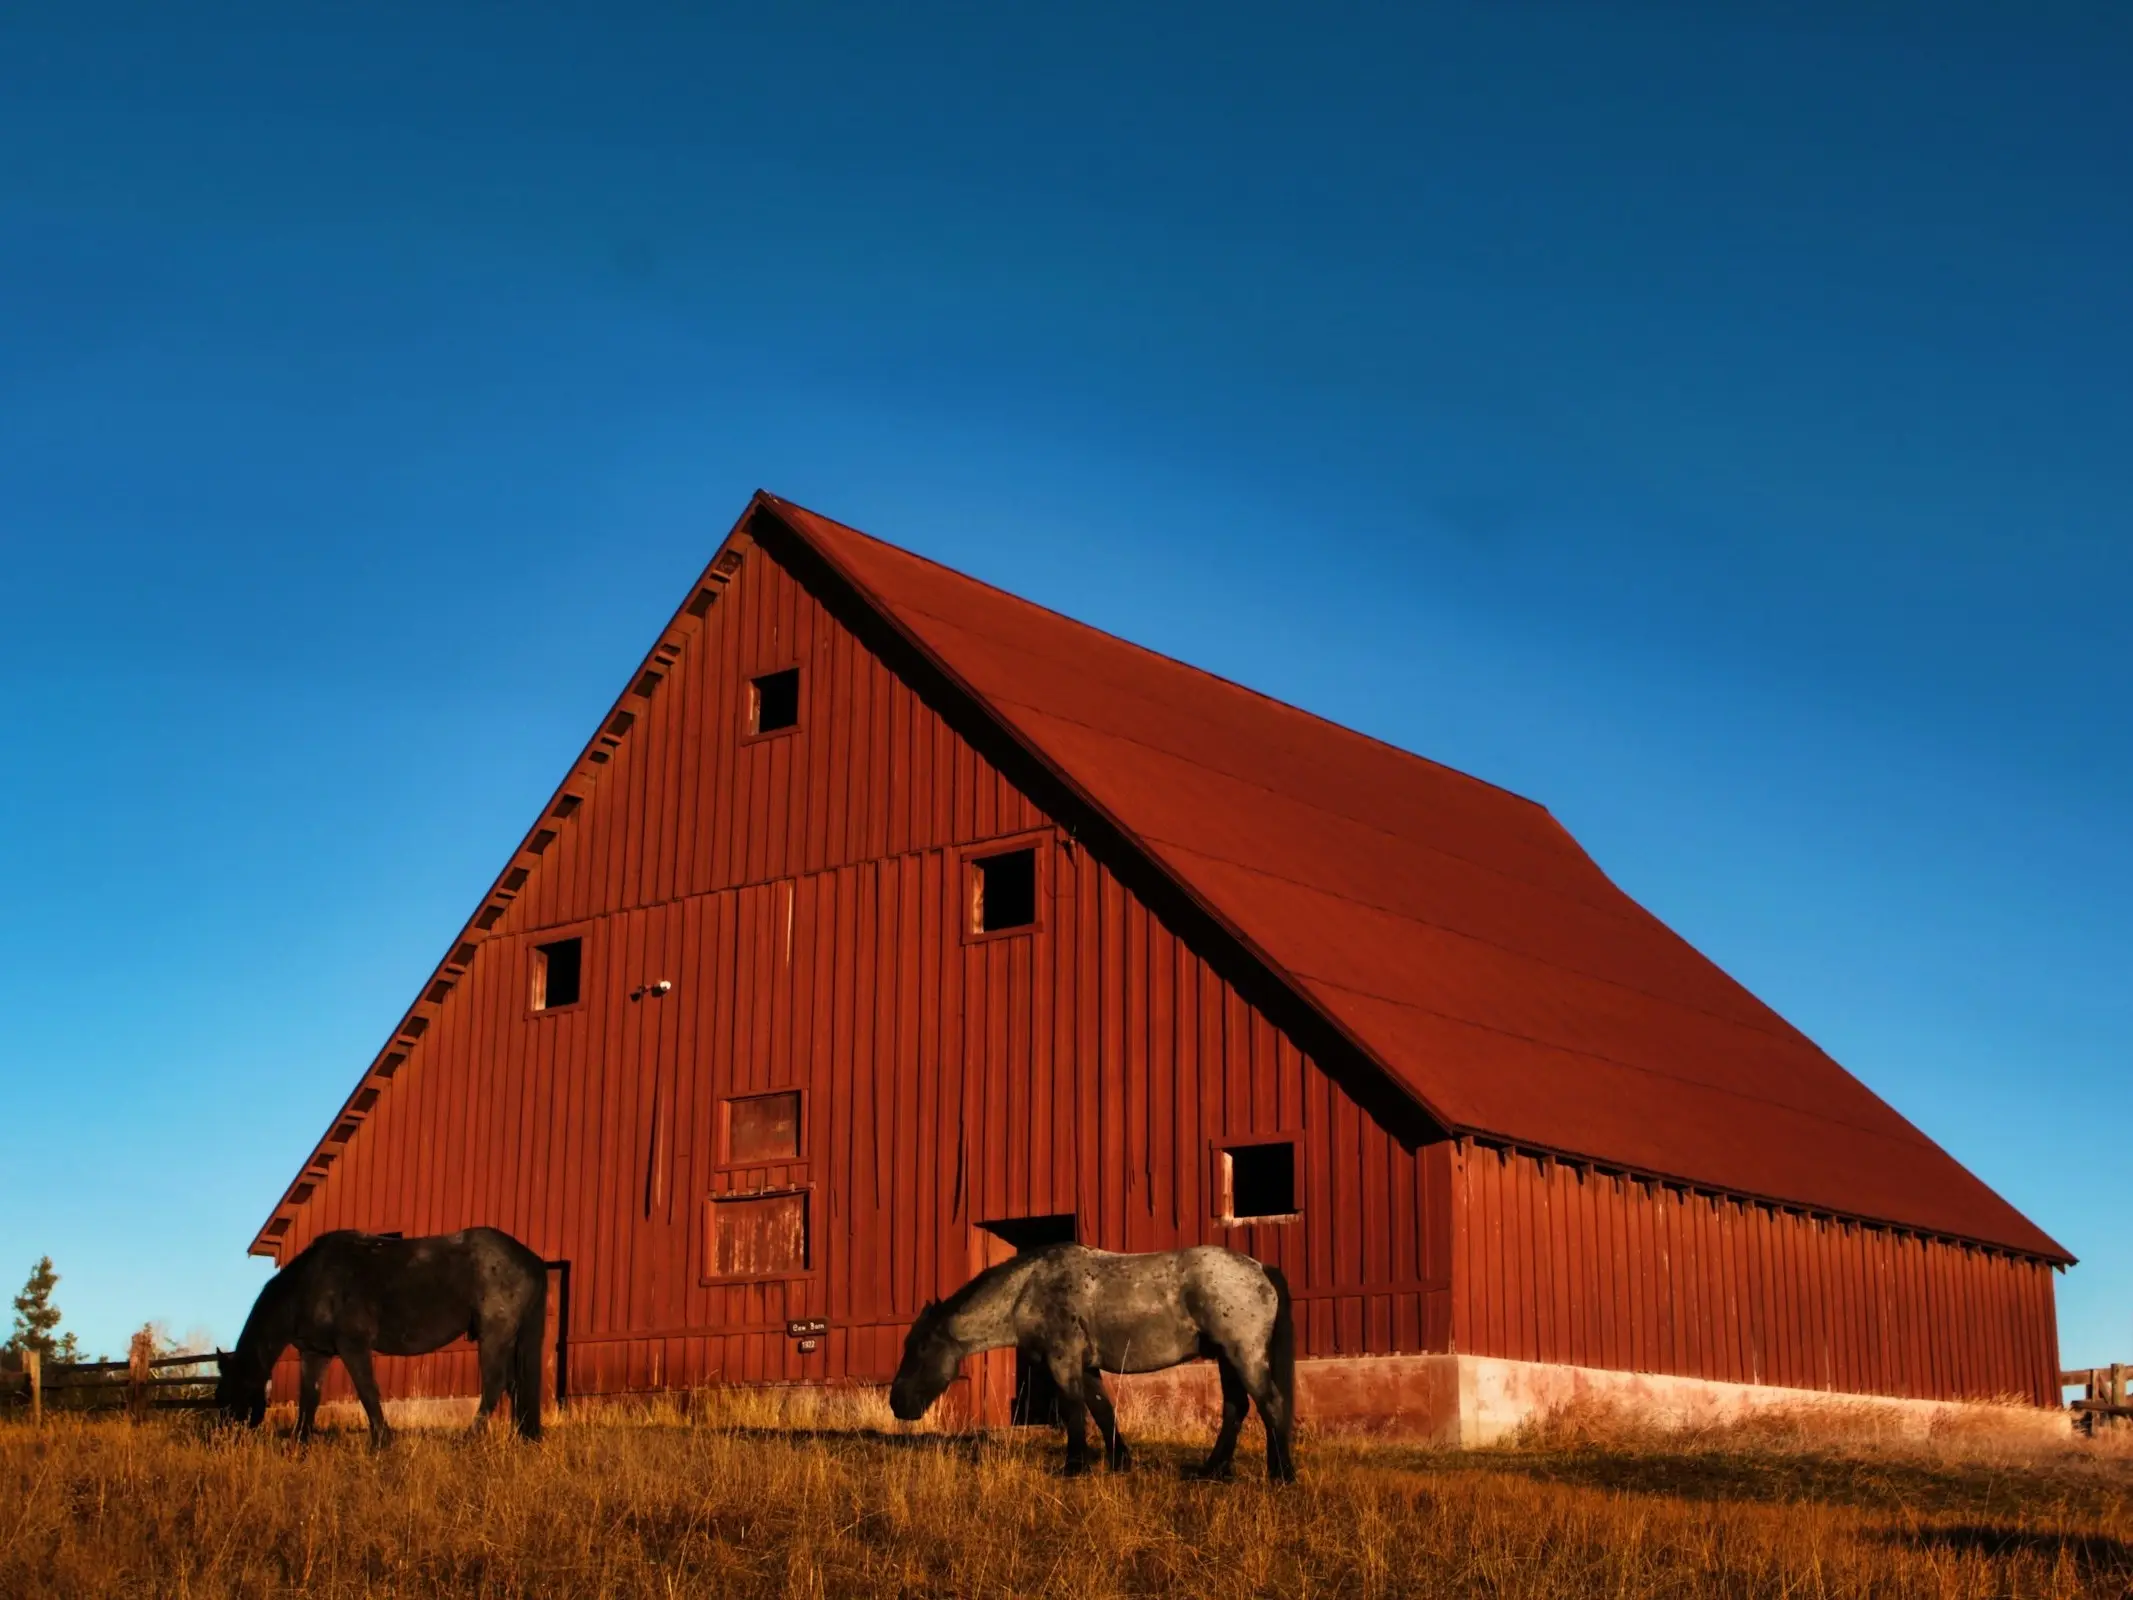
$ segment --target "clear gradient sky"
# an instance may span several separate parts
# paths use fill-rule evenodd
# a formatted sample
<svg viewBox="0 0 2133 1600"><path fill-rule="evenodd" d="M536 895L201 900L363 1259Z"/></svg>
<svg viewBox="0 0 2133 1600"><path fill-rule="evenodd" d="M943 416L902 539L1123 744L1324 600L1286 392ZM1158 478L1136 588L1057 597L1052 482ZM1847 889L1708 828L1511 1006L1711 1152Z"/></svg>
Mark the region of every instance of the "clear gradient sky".
<svg viewBox="0 0 2133 1600"><path fill-rule="evenodd" d="M751 489L761 485L1119 633L1545 801L1616 878L2084 1258L2060 1285L2067 1362L2133 1359L2133 1166L2123 1155L2133 1008L2133 385L2133 11L2120 4L1616 3L1150 8L451 5L110 6L51 0L0 17L0 943L0 1290L50 1252L69 1324L106 1350L148 1316L232 1336L265 1270L244 1245Z"/></svg>

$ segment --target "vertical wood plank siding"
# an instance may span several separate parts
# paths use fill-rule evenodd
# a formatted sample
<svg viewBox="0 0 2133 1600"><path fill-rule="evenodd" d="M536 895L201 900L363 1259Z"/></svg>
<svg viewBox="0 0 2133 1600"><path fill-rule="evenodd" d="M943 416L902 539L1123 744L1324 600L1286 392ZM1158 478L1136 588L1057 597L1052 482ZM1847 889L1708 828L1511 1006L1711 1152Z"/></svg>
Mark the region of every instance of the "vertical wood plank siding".
<svg viewBox="0 0 2133 1600"><path fill-rule="evenodd" d="M701 1382L886 1377L917 1306L963 1281L986 1254L978 1223L1073 1212L1083 1241L1121 1250L1225 1241L1285 1267L1299 1300L1303 1354L1358 1355L1444 1345L1450 1324L1444 1149L1404 1149L1083 848L1076 846L782 570L756 551L686 649L452 992L361 1129L297 1213L282 1259L331 1227L429 1233L487 1222L572 1265L570 1385L579 1393ZM811 1256L806 1272L751 1281L711 1281L707 1198L780 1189L809 1193ZM1223 1137L1297 1135L1303 1212L1295 1221L1228 1227L1212 1215L1213 1150ZM1033 837L1044 856L1039 926L1026 935L966 939L964 845ZM802 1091L802 1160L735 1167L721 1163L724 1099L787 1087ZM584 937L584 1000L552 1014L530 1011L533 946L569 933ZM744 731L749 678L796 663L802 667L799 729L753 740ZM464 1352L387 1365L402 1393L462 1392L474 1379ZM786 1321L817 1318L831 1330L810 1355L785 1336Z"/></svg>
<svg viewBox="0 0 2133 1600"><path fill-rule="evenodd" d="M2025 1257L1597 1172L1519 1152L1468 1144L1452 1153L1454 1337L1460 1351L1520 1360L1678 1374L1734 1382L1933 1399L2017 1399L2056 1405L2058 1361L2051 1267Z"/></svg>
<svg viewBox="0 0 2133 1600"><path fill-rule="evenodd" d="M1300 1354L1314 1358L1447 1350L1762 1382L1919 1395L2048 1395L2056 1370L2049 1270L2038 1264L1637 1187L1443 1143L1404 1145L1097 859L1073 841L780 566L753 548L708 613L684 633L593 777L543 825L553 836L354 1134L322 1170L281 1243L282 1260L333 1227L428 1233L490 1223L570 1267L569 1381L578 1394L702 1383L886 1378L914 1311L1001 1251L980 1224L1072 1212L1084 1242L1124 1251L1227 1242L1285 1269L1298 1300ZM1296 1138L1298 1217L1231 1227L1214 1216L1215 1153L1224 1138ZM1039 851L1039 925L1027 933L972 939L966 934L968 847L1008 839ZM774 1215L809 1220L806 1262L790 1271L766 1238L717 1259L713 1199L769 1193L803 1196ZM801 1092L798 1158L729 1163L724 1100L778 1089ZM531 1010L534 946L573 934L584 939L582 1001L551 1012ZM798 666L799 726L759 737L747 731L750 678ZM469 1393L472 1357L456 1350L383 1368L396 1393ZM815 1318L829 1331L805 1354L785 1325Z"/></svg>

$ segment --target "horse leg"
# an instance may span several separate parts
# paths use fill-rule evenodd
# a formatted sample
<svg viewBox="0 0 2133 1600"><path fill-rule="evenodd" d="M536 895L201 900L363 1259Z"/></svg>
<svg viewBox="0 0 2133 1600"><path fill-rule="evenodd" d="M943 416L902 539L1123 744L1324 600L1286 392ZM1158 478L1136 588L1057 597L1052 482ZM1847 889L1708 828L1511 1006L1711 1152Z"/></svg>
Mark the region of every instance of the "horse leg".
<svg viewBox="0 0 2133 1600"><path fill-rule="evenodd" d="M1267 1435L1267 1469L1270 1482L1294 1483L1296 1476L1292 1447L1293 1407L1292 1398L1270 1382L1266 1390L1255 1397L1261 1420Z"/></svg>
<svg viewBox="0 0 2133 1600"><path fill-rule="evenodd" d="M511 1385L516 1425L521 1436L529 1440L539 1440L542 1432L542 1392L544 1345L546 1331L545 1310L544 1306L524 1317L511 1345L514 1373Z"/></svg>
<svg viewBox="0 0 2133 1600"><path fill-rule="evenodd" d="M512 1353L506 1332L499 1328L484 1327L480 1331L478 1341L478 1362L481 1386L479 1403L472 1430L478 1433L482 1430L495 1410L509 1379L509 1359Z"/></svg>
<svg viewBox="0 0 2133 1600"><path fill-rule="evenodd" d="M1083 1368L1078 1356L1055 1351L1048 1357L1048 1365L1059 1392L1059 1412L1065 1432L1066 1454L1064 1471L1067 1476L1078 1476L1088 1472L1088 1445L1086 1427L1088 1407L1083 1394Z"/></svg>
<svg viewBox="0 0 2133 1600"><path fill-rule="evenodd" d="M340 1355L368 1419L373 1447L382 1449L391 1443L392 1434L383 1410L382 1401L372 1365L371 1352L367 1345L349 1344L341 1348Z"/></svg>
<svg viewBox="0 0 2133 1600"><path fill-rule="evenodd" d="M1210 1453L1194 1475L1204 1478L1219 1479L1228 1477L1238 1437L1250 1403L1243 1379L1229 1358L1218 1350L1214 1357L1220 1381L1222 1400L1222 1419L1217 1438Z"/></svg>
<svg viewBox="0 0 2133 1600"><path fill-rule="evenodd" d="M1291 1444L1293 1409L1291 1397L1276 1380L1270 1362L1260 1360L1249 1364L1243 1371L1243 1380L1258 1410L1266 1435L1267 1469L1270 1481L1287 1483L1296 1480Z"/></svg>
<svg viewBox="0 0 2133 1600"><path fill-rule="evenodd" d="M1131 1469L1130 1451L1119 1431L1114 1409L1099 1368L1091 1366L1084 1370L1083 1382L1088 1408L1094 1416L1104 1443L1107 1468L1121 1472Z"/></svg>
<svg viewBox="0 0 2133 1600"><path fill-rule="evenodd" d="M300 1379L298 1409L295 1436L299 1442L306 1442L311 1438L321 1397L323 1378L333 1358L329 1355L302 1351L300 1355Z"/></svg>

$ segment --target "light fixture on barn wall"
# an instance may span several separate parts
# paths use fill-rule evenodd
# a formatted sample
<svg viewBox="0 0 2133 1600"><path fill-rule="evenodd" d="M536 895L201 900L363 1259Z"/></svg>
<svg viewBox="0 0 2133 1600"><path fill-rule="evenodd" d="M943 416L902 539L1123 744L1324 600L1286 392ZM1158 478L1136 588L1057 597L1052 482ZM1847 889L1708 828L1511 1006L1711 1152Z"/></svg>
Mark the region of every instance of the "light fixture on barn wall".
<svg viewBox="0 0 2133 1600"><path fill-rule="evenodd" d="M673 986L671 980L662 979L655 982L642 985L632 990L629 995L630 1000L637 1001L648 997L657 998L669 993Z"/></svg>

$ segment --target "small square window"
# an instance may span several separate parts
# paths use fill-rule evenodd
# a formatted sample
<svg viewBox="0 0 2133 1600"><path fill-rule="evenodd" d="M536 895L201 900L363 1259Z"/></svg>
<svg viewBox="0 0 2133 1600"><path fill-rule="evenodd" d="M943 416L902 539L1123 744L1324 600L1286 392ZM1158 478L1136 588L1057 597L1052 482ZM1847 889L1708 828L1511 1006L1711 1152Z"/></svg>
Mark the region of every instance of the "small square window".
<svg viewBox="0 0 2133 1600"><path fill-rule="evenodd" d="M1226 1215L1232 1222L1293 1216L1298 1212L1296 1181L1295 1144L1283 1141L1273 1143L1242 1145L1222 1150Z"/></svg>
<svg viewBox="0 0 2133 1600"><path fill-rule="evenodd" d="M806 1192L727 1198L713 1197L708 1203L707 1278L755 1278L805 1273L808 1266L808 1212Z"/></svg>
<svg viewBox="0 0 2133 1600"><path fill-rule="evenodd" d="M750 730L758 735L795 727L799 716L799 668L791 668L753 679L751 686L752 717Z"/></svg>
<svg viewBox="0 0 2133 1600"><path fill-rule="evenodd" d="M574 937L536 946L535 965L532 1005L535 1010L550 1010L577 1004L582 996L582 972L583 938Z"/></svg>
<svg viewBox="0 0 2133 1600"><path fill-rule="evenodd" d="M973 930L984 933L1033 925L1037 919L1036 852L1031 847L977 860L973 897Z"/></svg>
<svg viewBox="0 0 2133 1600"><path fill-rule="evenodd" d="M728 1099L727 1148L727 1165L798 1160L800 1153L800 1095L798 1090Z"/></svg>

